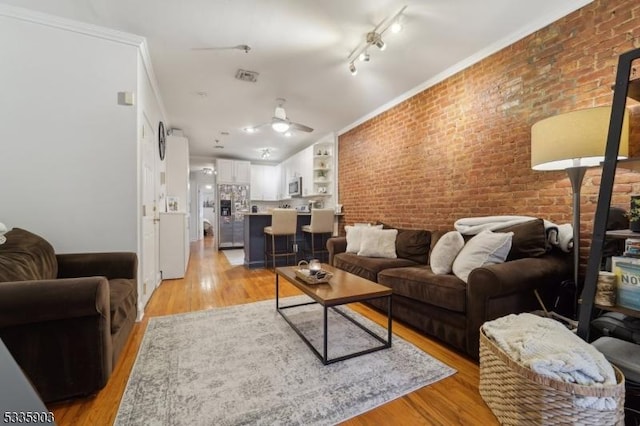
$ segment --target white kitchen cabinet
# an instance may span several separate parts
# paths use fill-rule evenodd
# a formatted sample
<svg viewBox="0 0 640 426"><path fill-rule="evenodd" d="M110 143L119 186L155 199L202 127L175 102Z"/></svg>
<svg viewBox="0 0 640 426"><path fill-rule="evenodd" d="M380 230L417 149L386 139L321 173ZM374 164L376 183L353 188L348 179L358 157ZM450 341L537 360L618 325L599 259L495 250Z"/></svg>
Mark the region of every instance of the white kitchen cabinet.
<svg viewBox="0 0 640 426"><path fill-rule="evenodd" d="M249 161L244 161L224 159L216 159L217 183L222 184L250 184L251 180L251 165Z"/></svg>
<svg viewBox="0 0 640 426"><path fill-rule="evenodd" d="M276 201L280 199L280 168L275 166L267 165L251 165L251 185L250 189L251 195L251 200L260 201Z"/></svg>
<svg viewBox="0 0 640 426"><path fill-rule="evenodd" d="M160 268L163 279L172 279L183 278L188 265L189 255L189 235L188 214L181 212L160 212L159 235L159 241L160 245L159 252Z"/></svg>
<svg viewBox="0 0 640 426"><path fill-rule="evenodd" d="M300 152L299 163L300 176L302 177L302 196L311 196L315 194L314 184L313 157L313 150L314 146L309 146L309 147Z"/></svg>
<svg viewBox="0 0 640 426"><path fill-rule="evenodd" d="M293 174L291 169L292 161L292 156L281 163L280 164L281 169L280 172L281 180L280 184L281 192L280 200L287 200L291 199L288 190L288 183L292 178Z"/></svg>

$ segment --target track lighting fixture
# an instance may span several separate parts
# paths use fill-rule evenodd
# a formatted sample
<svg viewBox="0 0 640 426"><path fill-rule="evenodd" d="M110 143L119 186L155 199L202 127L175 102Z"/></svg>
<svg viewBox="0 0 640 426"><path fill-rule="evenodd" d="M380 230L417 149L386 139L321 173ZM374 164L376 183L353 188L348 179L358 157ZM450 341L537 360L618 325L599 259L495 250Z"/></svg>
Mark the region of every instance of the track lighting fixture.
<svg viewBox="0 0 640 426"><path fill-rule="evenodd" d="M374 45L380 49L381 50L383 50L387 47L382 39L381 34L374 32L369 32L366 37L366 41L368 45Z"/></svg>
<svg viewBox="0 0 640 426"><path fill-rule="evenodd" d="M214 171L212 168L206 167L202 169L202 173L206 175L211 175L215 172Z"/></svg>
<svg viewBox="0 0 640 426"><path fill-rule="evenodd" d="M369 52L368 50L370 46L375 46L382 51L386 49L386 44L382 38L383 34L391 27L391 32L396 33L402 29L401 19L403 13L407 6L405 5L393 16L382 21L371 31L366 34L365 39L361 44L352 50L348 57L349 65L349 70L352 75L357 75L357 70L354 63L356 58L364 62L369 62L370 58Z"/></svg>
<svg viewBox="0 0 640 426"><path fill-rule="evenodd" d="M349 65L349 69L351 73L351 74L355 76L357 74L357 70L354 63L352 61Z"/></svg>

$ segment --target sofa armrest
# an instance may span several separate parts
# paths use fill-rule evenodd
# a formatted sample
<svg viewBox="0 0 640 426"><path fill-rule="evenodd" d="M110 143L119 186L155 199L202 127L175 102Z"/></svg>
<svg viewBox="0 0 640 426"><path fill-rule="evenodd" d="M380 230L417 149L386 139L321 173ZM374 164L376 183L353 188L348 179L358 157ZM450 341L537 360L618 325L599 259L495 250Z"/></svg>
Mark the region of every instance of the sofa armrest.
<svg viewBox="0 0 640 426"><path fill-rule="evenodd" d="M540 308L534 293L534 289L542 289L548 286L557 285L571 276L571 265L567 257L555 255L546 255L540 257L519 259L499 264L489 265L474 269L469 276L466 295L467 347L468 353L477 356L479 344L479 328L484 322L513 313L520 313Z"/></svg>
<svg viewBox="0 0 640 426"><path fill-rule="evenodd" d="M106 252L102 253L86 253L64 254L56 254L58 265L58 278L68 278L98 276L104 276L109 279L120 278L132 279L137 277L137 255L132 252Z"/></svg>
<svg viewBox="0 0 640 426"><path fill-rule="evenodd" d="M20 326L29 324L91 316L98 316L104 318L108 323L110 318L109 282L103 277L85 277L80 278L28 281L6 282L0 283L0 329L8 327Z"/></svg>
<svg viewBox="0 0 640 426"><path fill-rule="evenodd" d="M103 277L84 277L86 278L9 282L0 283L0 336L14 358L45 402L68 399L72 397L94 393L105 385L113 369L113 350L111 334L109 287L107 279Z"/></svg>
<svg viewBox="0 0 640 426"><path fill-rule="evenodd" d="M333 257L337 254L342 253L346 251L347 243L346 237L332 237L327 240L326 246L328 251L328 260L329 264L333 266Z"/></svg>

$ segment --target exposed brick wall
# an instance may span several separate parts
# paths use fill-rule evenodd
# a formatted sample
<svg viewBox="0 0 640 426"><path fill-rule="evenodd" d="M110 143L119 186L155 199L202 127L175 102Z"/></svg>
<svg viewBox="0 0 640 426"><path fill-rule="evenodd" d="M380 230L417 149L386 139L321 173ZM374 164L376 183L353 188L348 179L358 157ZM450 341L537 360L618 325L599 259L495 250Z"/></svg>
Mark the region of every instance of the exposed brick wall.
<svg viewBox="0 0 640 426"><path fill-rule="evenodd" d="M557 223L570 223L572 219L571 187L565 171L547 172L532 171L530 164L530 129L535 122L556 114L583 108L611 104L618 56L625 51L640 47L640 4L635 0L613 1L598 0L496 53L353 129L339 137L339 191L345 214L343 224L380 220L400 227L435 229L451 229L455 220L462 217L513 214L543 217ZM601 168L587 171L582 189L581 256L586 260L598 192ZM640 174L618 169L613 203L628 209L629 193L640 192ZM640 154L640 108L631 100L632 123L631 154Z"/></svg>

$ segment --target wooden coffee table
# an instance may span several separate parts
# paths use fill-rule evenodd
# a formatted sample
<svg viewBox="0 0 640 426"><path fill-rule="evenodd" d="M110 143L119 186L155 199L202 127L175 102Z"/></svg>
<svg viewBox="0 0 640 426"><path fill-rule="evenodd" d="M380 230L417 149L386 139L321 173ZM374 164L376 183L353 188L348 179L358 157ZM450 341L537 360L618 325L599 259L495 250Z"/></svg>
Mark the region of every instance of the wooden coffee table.
<svg viewBox="0 0 640 426"><path fill-rule="evenodd" d="M333 267L323 264L322 269L333 274L329 282L322 284L308 284L296 277L297 266L276 268L276 309L285 320L325 365L391 347L392 341L392 322L391 318L392 302L392 290L387 287ZM327 321L328 308L346 318L379 341L381 345L335 358L328 359L328 332ZM336 306L352 303L365 301L380 298L387 298L387 340L383 339L368 328L340 310ZM295 324L285 314L284 310L317 303L323 307L323 353L319 352ZM280 276L314 300L309 302L285 306L280 306L279 299Z"/></svg>

